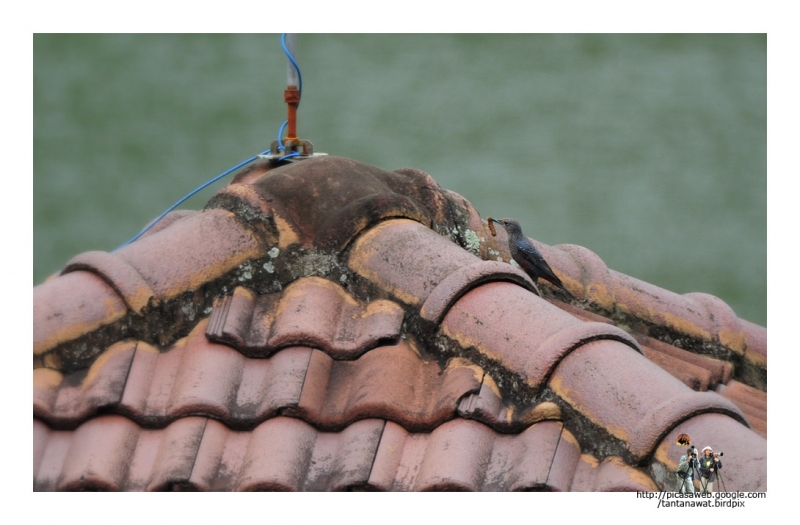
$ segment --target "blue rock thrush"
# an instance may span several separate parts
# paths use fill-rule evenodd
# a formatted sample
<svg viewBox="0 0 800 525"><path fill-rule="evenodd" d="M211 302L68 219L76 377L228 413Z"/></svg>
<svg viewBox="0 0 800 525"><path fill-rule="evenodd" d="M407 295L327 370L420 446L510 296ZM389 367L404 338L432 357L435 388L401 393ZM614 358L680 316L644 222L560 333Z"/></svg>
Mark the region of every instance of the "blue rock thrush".
<svg viewBox="0 0 800 525"><path fill-rule="evenodd" d="M520 225L516 220L508 218L504 219L492 219L490 216L489 220L502 225L508 234L510 252L514 260L532 279L535 285L537 283L539 276L555 285L567 295L570 299L576 299L564 286L562 282L554 273L541 254L523 233Z"/></svg>

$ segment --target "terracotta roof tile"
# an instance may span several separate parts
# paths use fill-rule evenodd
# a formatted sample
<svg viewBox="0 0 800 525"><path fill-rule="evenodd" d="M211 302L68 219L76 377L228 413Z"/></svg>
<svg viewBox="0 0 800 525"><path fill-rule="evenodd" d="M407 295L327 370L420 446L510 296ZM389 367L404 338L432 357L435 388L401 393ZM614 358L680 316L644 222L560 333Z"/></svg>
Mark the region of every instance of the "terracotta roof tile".
<svg viewBox="0 0 800 525"><path fill-rule="evenodd" d="M103 408L119 404L126 379L128 375L136 346L135 342L123 341L110 347L87 369L64 376L60 372L45 368L34 369L34 416L44 419L55 427L73 426L75 422L83 420L96 413Z"/></svg>
<svg viewBox="0 0 800 525"><path fill-rule="evenodd" d="M575 480L572 486L572 491L591 491L614 492L646 491L650 492L659 491L658 487L648 475L639 470L632 468L616 456L609 456L601 462L589 455L582 454Z"/></svg>
<svg viewBox="0 0 800 525"><path fill-rule="evenodd" d="M366 354L356 361L335 361L322 352L315 351L312 356L303 390L298 405L286 413L296 414L322 428L337 428L356 420L368 417L380 417L394 421L409 429L423 431L429 430L454 417L457 404L462 397L479 389L484 371L463 359L451 359L443 370L436 362L423 362L413 348L405 342L393 347L381 347Z"/></svg>
<svg viewBox="0 0 800 525"><path fill-rule="evenodd" d="M529 277L511 265L504 229L493 234L467 200L438 186L430 176L413 168L389 172L346 159L325 156L270 170L266 163L250 167L214 197L203 212L179 212L135 242L111 254L92 252L75 257L59 276L34 288L34 490L177 490L650 490L672 488L680 449L673 441L681 431L726 453L725 468L741 473L735 490L766 490L766 329L741 320L719 299L703 294L678 295L608 269L596 254L575 245L548 246L532 240L578 300L570 300L544 282L536 289Z"/></svg>
<svg viewBox="0 0 800 525"><path fill-rule="evenodd" d="M673 358L668 362L680 362L684 363L678 368L689 370L696 375L702 374L702 376L708 378L708 382L702 389L704 390L717 384L730 381L733 367L729 362L724 361L706 356L696 354L680 348L673 346L643 335L634 333L633 335L640 344L663 356ZM707 374L702 372L701 370L707 371Z"/></svg>
<svg viewBox="0 0 800 525"><path fill-rule="evenodd" d="M112 346L88 370L67 375L43 368L34 371L34 414L55 428L73 428L102 409L127 415L142 425L162 427L179 418L194 415L214 417L234 427L251 427L280 412L296 415L323 429L342 428L359 419L380 417L398 422L410 429L428 430L454 417L459 399L480 389L484 373L482 369L462 358L449 359L444 369L435 361L424 361L410 343L402 341L393 346L382 346L353 361L336 361L323 352L305 347L291 347L277 353L269 359L250 359L228 346L212 343L204 337L207 321L201 321L189 336L163 353L145 343L129 341Z"/></svg>
<svg viewBox="0 0 800 525"><path fill-rule="evenodd" d="M227 296L216 302L207 334L213 340L230 344L248 355L268 355L280 348L295 345L310 345L321 349L338 358L354 358L381 342L399 339L404 311L392 301L378 300L362 305L341 286L319 277L306 277L293 282L282 293L258 296L244 287L238 287L231 296Z"/></svg>
<svg viewBox="0 0 800 525"><path fill-rule="evenodd" d="M76 272L50 281L34 288L33 294L34 308L33 314L36 321L33 342L33 353L35 358L45 359L45 365L54 368L59 368L58 361L52 363L51 359L57 359L55 354L45 357L46 353L63 343L77 338L120 319L126 314L126 306L109 285L100 278L87 272Z"/></svg>
<svg viewBox="0 0 800 525"><path fill-rule="evenodd" d="M496 361L506 368L516 370L531 389L540 389L556 365L567 353L588 341L600 339L612 339L630 347L635 353L640 351L638 344L625 332L615 327L600 323L583 323L523 289L510 283L491 283L475 289L467 294L448 312L442 323L442 333L458 342L463 348L476 348L479 352ZM502 322L483 322L482 319L502 319Z"/></svg>
<svg viewBox="0 0 800 525"><path fill-rule="evenodd" d="M651 452L665 432L677 422L700 412L722 412L746 425L746 418L736 406L715 393L693 391L669 375L661 373L661 369L642 356L631 355L628 349L611 341L600 340L588 343L567 355L554 372L549 383L554 392L582 415L628 445L626 449L642 459ZM647 377L647 381L635 381L637 377Z"/></svg>

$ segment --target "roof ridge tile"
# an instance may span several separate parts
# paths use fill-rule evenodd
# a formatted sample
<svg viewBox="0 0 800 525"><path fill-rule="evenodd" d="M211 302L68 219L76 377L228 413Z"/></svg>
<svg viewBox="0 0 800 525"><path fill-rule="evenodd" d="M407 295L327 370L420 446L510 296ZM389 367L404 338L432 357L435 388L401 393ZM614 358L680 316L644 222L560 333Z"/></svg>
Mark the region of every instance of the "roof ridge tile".
<svg viewBox="0 0 800 525"><path fill-rule="evenodd" d="M440 332L459 343L464 350L474 346L481 354L491 357L512 373L518 374L533 391L543 388L553 371L564 357L575 349L592 341L604 339L616 341L629 347L638 353L642 352L637 342L628 334L616 326L579 320L546 301L515 285L501 282L494 282L481 285L462 296L451 308L442 321ZM498 320L493 322L486 319Z"/></svg>
<svg viewBox="0 0 800 525"><path fill-rule="evenodd" d="M550 378L549 386L556 395L592 423L625 443L625 452L639 459L648 457L667 432L683 421L704 412L721 413L747 427L746 418L733 403L713 392L697 392L690 389L643 356L623 359L623 355L634 355L613 341L598 340L580 347L565 357Z"/></svg>
<svg viewBox="0 0 800 525"><path fill-rule="evenodd" d="M521 270L509 264L495 261L478 261L472 264L458 268L438 283L428 296L420 309L420 316L424 319L439 324L449 309L459 298L472 289L488 282L504 281L513 282L539 296L538 290L530 277Z"/></svg>
<svg viewBox="0 0 800 525"><path fill-rule="evenodd" d="M148 308L157 307L161 301L141 274L126 261L110 253L99 251L90 251L78 255L70 260L59 275L81 270L91 272L99 276L112 286L123 299L130 309L140 315Z"/></svg>

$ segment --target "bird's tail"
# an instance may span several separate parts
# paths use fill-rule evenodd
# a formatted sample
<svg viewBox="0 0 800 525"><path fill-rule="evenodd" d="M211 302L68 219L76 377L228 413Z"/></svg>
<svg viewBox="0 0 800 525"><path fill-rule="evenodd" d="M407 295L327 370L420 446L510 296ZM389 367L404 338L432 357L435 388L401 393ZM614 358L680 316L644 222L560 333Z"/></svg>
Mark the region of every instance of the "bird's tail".
<svg viewBox="0 0 800 525"><path fill-rule="evenodd" d="M554 285L567 295L568 298L572 300L577 300L577 298L564 286L562 281L553 273L551 271L551 275L543 274L540 276L542 277Z"/></svg>
<svg viewBox="0 0 800 525"><path fill-rule="evenodd" d="M564 292L567 296L569 298L572 300L577 300L575 296L561 283L556 284L560 290Z"/></svg>

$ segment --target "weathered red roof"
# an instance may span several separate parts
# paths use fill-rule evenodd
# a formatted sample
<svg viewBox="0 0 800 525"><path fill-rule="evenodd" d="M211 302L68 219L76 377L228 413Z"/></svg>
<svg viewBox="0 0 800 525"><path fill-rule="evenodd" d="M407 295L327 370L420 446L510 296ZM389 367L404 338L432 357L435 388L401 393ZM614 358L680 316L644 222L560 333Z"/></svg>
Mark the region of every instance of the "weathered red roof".
<svg viewBox="0 0 800 525"><path fill-rule="evenodd" d="M672 489L680 449L674 442L680 432L726 453L726 468L738 473L727 490L766 490L766 329L739 319L723 301L705 294L678 295L608 269L594 253L575 245L548 246L533 241L577 300L572 303L540 281L541 298L527 275L511 264L503 228L494 236L464 197L440 188L428 174L410 169L389 172L347 159L325 156L270 170L266 164L252 166L214 197L204 211L173 214L141 239L113 253L92 252L79 255L57 276L34 288L34 489L198 490L643 490Z"/></svg>

